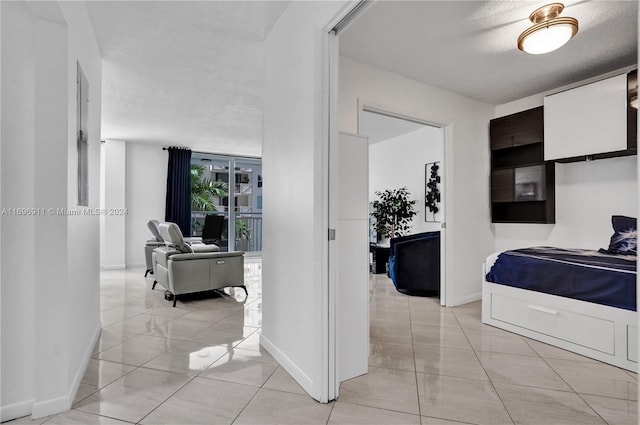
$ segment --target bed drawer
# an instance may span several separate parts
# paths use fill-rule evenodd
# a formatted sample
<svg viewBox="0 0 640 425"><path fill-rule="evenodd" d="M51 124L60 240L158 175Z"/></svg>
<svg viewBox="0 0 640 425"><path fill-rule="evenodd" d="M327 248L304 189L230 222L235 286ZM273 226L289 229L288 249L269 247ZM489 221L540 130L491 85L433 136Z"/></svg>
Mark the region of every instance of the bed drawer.
<svg viewBox="0 0 640 425"><path fill-rule="evenodd" d="M556 307L547 306L515 298L492 294L491 299L491 318L498 320L586 347L609 354L614 355L614 344L615 327L614 322L607 320L564 310Z"/></svg>

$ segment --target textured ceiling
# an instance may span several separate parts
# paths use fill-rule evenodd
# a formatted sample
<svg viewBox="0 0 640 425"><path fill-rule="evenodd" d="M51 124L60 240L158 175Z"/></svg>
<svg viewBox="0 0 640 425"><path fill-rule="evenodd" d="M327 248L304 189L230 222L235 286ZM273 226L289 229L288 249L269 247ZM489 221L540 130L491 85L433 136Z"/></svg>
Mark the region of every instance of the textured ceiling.
<svg viewBox="0 0 640 425"><path fill-rule="evenodd" d="M575 38L557 51L544 55L530 55L517 50L517 36L532 24L527 17L534 9L550 1L376 1L340 35L340 51L341 55L441 88L490 104L497 105L569 84L637 63L638 21L638 1L565 1L565 9L561 15L578 18L580 29Z"/></svg>
<svg viewBox="0 0 640 425"><path fill-rule="evenodd" d="M102 116L102 137L145 143L188 146L195 150L257 156L261 154L263 63L263 39L289 2L264 1L89 1L87 6L103 57Z"/></svg>
<svg viewBox="0 0 640 425"><path fill-rule="evenodd" d="M261 156L263 64L263 39L289 2L281 1L87 1L87 6L103 57L102 137L145 143L188 146L197 151ZM545 3L538 1L374 1L341 35L341 54L378 67L491 104L499 104L558 87L636 63L638 6L637 1L568 1L563 15L576 17L580 22L580 32L571 42L556 52L540 56L528 55L517 50L516 38L529 25L528 16L533 9Z"/></svg>

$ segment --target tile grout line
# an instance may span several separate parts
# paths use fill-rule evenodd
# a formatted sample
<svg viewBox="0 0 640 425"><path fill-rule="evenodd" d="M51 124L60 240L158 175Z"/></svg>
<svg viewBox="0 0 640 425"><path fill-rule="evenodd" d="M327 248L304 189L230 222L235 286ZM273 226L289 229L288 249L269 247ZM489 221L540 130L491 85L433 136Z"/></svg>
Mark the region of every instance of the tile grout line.
<svg viewBox="0 0 640 425"><path fill-rule="evenodd" d="M347 402L343 402L343 403L352 405L360 407L368 407L381 410L388 412L399 413L415 416L417 416L418 420L422 423L420 409L419 392L418 394L418 414L411 413L405 412L407 411L396 410L380 407L365 406L357 404ZM414 368L413 372L416 380L416 390L418 393L417 384L417 374L415 366L415 353L413 350L413 338L411 344L398 344L401 345L411 345L413 354ZM368 367L374 367L382 369L397 370L405 372L411 372L411 370L398 369L386 367L372 366L368 365ZM409 310L409 317L410 315L410 308L409 297L403 293L401 297L407 300L407 307ZM378 280L376 276L374 286L374 291L378 286ZM411 318L409 321L409 331L411 335ZM379 344L387 345L391 343L381 342ZM371 297L369 305L369 309L371 309ZM371 323L368 325L371 326Z"/></svg>
<svg viewBox="0 0 640 425"><path fill-rule="evenodd" d="M131 365L121 362L117 362L109 360L103 360L98 358L95 360L102 361L108 361L108 362L120 364L128 366L136 366L132 370L128 372L112 382L99 389L90 395L79 401L81 401L97 393L108 386L122 379L134 371L141 369L152 370L161 372L170 373L182 376L189 376L180 373L146 367L143 366L166 353L170 351L170 349L166 349L142 365ZM139 420L135 422L124 421L123 419L113 418L119 420L126 422L139 424L147 417L157 410L160 406L164 405L167 401L179 392L192 382L198 377L209 367L225 355L223 354L215 360L210 363L207 367L203 369L197 374L191 377L182 385L178 388L165 399L150 411L146 414ZM223 320L224 318L214 323L212 323L210 327L212 327ZM172 318L167 322L164 325L180 318ZM177 339L172 338L162 337L157 337L167 340L171 339L175 340ZM96 414L91 412L86 412L78 409L73 409L85 413ZM143 314L145 313L141 313L130 317L132 318ZM146 332L141 334L137 334L137 336L146 335ZM124 340L123 342L114 346L115 347L124 343ZM127 318L121 322L123 322L130 318ZM240 342L244 341L245 337ZM147 290L148 288L148 281L147 284ZM148 335L149 336L156 336L154 335ZM185 340L176 340L179 341L183 341ZM120 321L115 323L121 323ZM255 331L251 333L252 335ZM104 416L97 414L99 416Z"/></svg>
<svg viewBox="0 0 640 425"><path fill-rule="evenodd" d="M547 360L543 357L529 344L529 340L525 337L525 342L539 357L564 383L571 389L573 393L577 395L595 414L599 418L606 424L610 423L604 419L582 396L580 393L578 393L572 385L564 379L561 374L557 372L553 366L547 362Z"/></svg>
<svg viewBox="0 0 640 425"><path fill-rule="evenodd" d="M336 399L331 403L331 407L328 417L327 415L327 419L325 425L329 425L330 420L333 413L333 411L336 405L337 399Z"/></svg>
<svg viewBox="0 0 640 425"><path fill-rule="evenodd" d="M144 419L150 415L165 403L171 398L185 387L194 380L199 375L195 375L190 378L186 383L181 386L164 400L149 412L136 422L134 423L139 424L144 420ZM170 373L175 373L173 372L167 372Z"/></svg>
<svg viewBox="0 0 640 425"><path fill-rule="evenodd" d="M418 415L421 424L422 422L422 408L420 400L420 394L418 380L417 364L416 361L415 347L413 335L413 327L411 309L411 303L407 295L407 305L409 312L409 328L411 339L411 344L413 356L414 376L416 387L416 393L418 405Z"/></svg>
<svg viewBox="0 0 640 425"><path fill-rule="evenodd" d="M466 329L462 328L463 333L472 350L484 372L489 380L489 382L495 393L513 424L516 423L511 414L495 385L489 374L488 374L484 365L481 361L475 349L468 336ZM457 315L456 318L457 321ZM455 316L455 311L454 314Z"/></svg>
<svg viewBox="0 0 640 425"><path fill-rule="evenodd" d="M240 416L246 409L249 405L255 398L262 389L264 389L264 386L269 379L273 376L280 366L279 363L278 365L271 374L267 378L257 390L254 394L243 407L237 415L235 416L230 425L233 425L237 420Z"/></svg>
<svg viewBox="0 0 640 425"><path fill-rule="evenodd" d="M223 353L220 357L212 362L205 368L204 368L197 374L191 377L185 384L181 386L174 392L168 397L149 412L135 424L140 424L143 420L163 405L171 398L201 375L208 368L225 355ZM148 363L159 357L164 354L171 350L165 350L146 363ZM184 375L179 373L161 370L150 368L145 368L145 369L157 370L162 372L173 373L180 375ZM212 327L213 326L220 321L213 323ZM140 366L140 368L144 368L143 366ZM169 337L164 339L170 339Z"/></svg>

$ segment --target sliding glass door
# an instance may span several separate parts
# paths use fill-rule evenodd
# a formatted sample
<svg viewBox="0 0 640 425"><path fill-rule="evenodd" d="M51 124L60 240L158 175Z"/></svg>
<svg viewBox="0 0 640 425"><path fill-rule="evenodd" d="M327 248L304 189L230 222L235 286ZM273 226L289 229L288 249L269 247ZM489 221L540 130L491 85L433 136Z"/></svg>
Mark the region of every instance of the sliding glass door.
<svg viewBox="0 0 640 425"><path fill-rule="evenodd" d="M235 174L235 185L233 193L235 202L235 221L236 249L248 252L252 252L261 251L262 239L262 169L260 160L236 159L234 168Z"/></svg>
<svg viewBox="0 0 640 425"><path fill-rule="evenodd" d="M192 157L192 235L202 236L205 243L215 243L224 251L241 250L247 252L260 252L262 248L262 174L261 159L215 155L193 152ZM207 220L206 215L219 215L225 217L221 232L217 229L212 229L211 223L219 223L219 220Z"/></svg>

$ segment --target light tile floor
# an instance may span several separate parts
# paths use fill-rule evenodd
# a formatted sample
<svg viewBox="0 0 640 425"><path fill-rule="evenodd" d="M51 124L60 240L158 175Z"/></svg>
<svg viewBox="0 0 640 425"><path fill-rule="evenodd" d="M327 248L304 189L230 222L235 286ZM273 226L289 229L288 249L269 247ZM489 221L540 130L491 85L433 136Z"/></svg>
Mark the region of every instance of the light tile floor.
<svg viewBox="0 0 640 425"><path fill-rule="evenodd" d="M637 424L637 378L636 374L482 324L479 301L452 309L441 308L435 298L410 297L396 292L386 275L372 275L369 374L342 383L339 400L328 404L315 403L259 344L261 321L261 259L246 258L245 273L249 294L246 300L242 290L227 289L224 297L179 301L175 309L163 298L163 289L151 290L152 277L145 279L143 269L102 272L101 292L103 331L78 392L77 398L71 411L40 420L18 419L10 424L267 424L420 424L427 425L478 424L607 424L614 425Z"/></svg>

